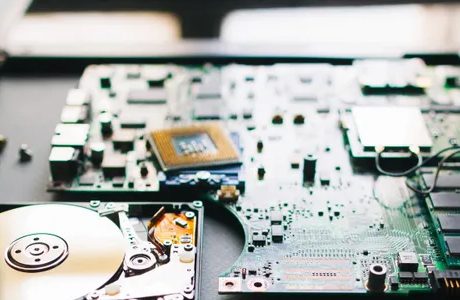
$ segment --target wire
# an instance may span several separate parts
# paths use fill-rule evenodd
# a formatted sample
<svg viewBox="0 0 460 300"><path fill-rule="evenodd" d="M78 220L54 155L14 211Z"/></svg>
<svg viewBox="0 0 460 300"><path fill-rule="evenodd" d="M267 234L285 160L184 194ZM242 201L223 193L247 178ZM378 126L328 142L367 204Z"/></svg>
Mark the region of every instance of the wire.
<svg viewBox="0 0 460 300"><path fill-rule="evenodd" d="M446 161L457 154L460 154L460 149L450 153L450 154L446 156L439 162L437 167L432 185L428 188L424 190L420 189L417 188L411 185L407 179L406 180L406 186L413 191L420 194L428 194L432 192L436 187L437 182L439 178L440 171L441 171L443 166Z"/></svg>
<svg viewBox="0 0 460 300"><path fill-rule="evenodd" d="M383 153L383 149L377 149L377 153L375 159L375 164L378 171L384 175L394 177L398 177L407 176L418 170L444 153L451 150L460 149L460 146L456 145L454 146L448 147L441 150L436 153L428 158L422 162L422 157L419 153L419 151L411 150L411 154L412 153L417 156L418 160L416 165L404 171L400 172L392 172L384 170L381 165L380 161L382 152Z"/></svg>

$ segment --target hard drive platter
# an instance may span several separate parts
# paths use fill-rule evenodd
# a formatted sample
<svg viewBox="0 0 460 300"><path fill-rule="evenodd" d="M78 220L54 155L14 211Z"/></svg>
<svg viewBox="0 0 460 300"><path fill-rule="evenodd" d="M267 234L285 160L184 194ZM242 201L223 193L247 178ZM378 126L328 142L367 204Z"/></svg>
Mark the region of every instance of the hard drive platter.
<svg viewBox="0 0 460 300"><path fill-rule="evenodd" d="M185 204L149 204L143 205L116 203L102 203L94 201L88 204L46 204L21 206L11 209L0 208L0 249L4 257L0 260L0 299L159 299L195 299L197 282L195 273L198 267L199 231L201 224L201 203Z"/></svg>

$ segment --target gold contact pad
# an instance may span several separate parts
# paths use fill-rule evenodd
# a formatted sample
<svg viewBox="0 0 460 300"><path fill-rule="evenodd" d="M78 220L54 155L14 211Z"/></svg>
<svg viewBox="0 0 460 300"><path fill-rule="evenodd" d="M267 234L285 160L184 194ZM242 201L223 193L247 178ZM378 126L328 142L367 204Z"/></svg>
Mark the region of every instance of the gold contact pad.
<svg viewBox="0 0 460 300"><path fill-rule="evenodd" d="M164 130L154 131L150 134L165 169L199 166L208 166L223 163L235 163L239 161L239 157L237 151L228 136L219 124L215 123L207 123L209 124L190 125L192 126L173 128ZM217 151L210 153L198 153L194 155L188 156L181 155L177 153L174 147L173 140L175 137L196 135L197 134L207 134L215 145Z"/></svg>
<svg viewBox="0 0 460 300"><path fill-rule="evenodd" d="M196 218L188 219L184 213L165 213L159 217L153 223L149 224L149 228L154 228L153 233L150 238L156 241L161 244L163 244L165 240L170 240L174 244L182 244L181 237L186 236L190 236L191 238L192 244L195 244L195 240ZM186 222L187 226L183 227L175 223L178 218L182 221Z"/></svg>

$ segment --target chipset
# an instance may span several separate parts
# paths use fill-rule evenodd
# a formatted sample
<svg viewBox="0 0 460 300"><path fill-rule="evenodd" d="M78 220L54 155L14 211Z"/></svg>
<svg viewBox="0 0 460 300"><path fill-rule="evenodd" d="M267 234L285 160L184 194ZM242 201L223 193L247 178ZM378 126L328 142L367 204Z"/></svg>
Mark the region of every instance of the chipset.
<svg viewBox="0 0 460 300"><path fill-rule="evenodd" d="M171 170L206 167L219 166L239 163L239 154L228 133L217 123L206 123L182 127L178 127L150 132L150 136L155 153L163 170Z"/></svg>
<svg viewBox="0 0 460 300"><path fill-rule="evenodd" d="M352 108L350 113L345 114L342 120L342 126L345 132L346 139L350 147L351 156L355 159L375 158L378 149L383 149L386 155L395 158L403 158L407 156L411 148L418 148L422 155L427 155L431 150L433 143L420 109L415 107L387 107L361 106Z"/></svg>

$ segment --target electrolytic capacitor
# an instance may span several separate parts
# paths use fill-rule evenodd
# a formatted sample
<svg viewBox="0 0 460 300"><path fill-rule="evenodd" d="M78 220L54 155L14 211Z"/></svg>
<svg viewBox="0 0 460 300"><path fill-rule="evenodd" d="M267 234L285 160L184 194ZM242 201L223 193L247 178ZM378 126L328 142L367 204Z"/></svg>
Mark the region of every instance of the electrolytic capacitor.
<svg viewBox="0 0 460 300"><path fill-rule="evenodd" d="M257 143L257 150L259 153L262 152L264 145L262 140L259 140Z"/></svg>
<svg viewBox="0 0 460 300"><path fill-rule="evenodd" d="M112 125L112 115L108 113L103 113L101 114L100 114L98 119L100 124L101 132L104 135L109 135L113 132Z"/></svg>
<svg viewBox="0 0 460 300"><path fill-rule="evenodd" d="M172 241L170 240L164 240L163 243L164 250L166 255L169 257L170 255L170 253L172 245Z"/></svg>
<svg viewBox="0 0 460 300"><path fill-rule="evenodd" d="M304 157L303 174L303 182L306 183L313 183L315 179L316 171L317 158L314 154L309 154Z"/></svg>
<svg viewBox="0 0 460 300"><path fill-rule="evenodd" d="M105 146L102 142L95 142L90 145L90 157L91 161L95 166L99 166L102 163L104 154Z"/></svg>

